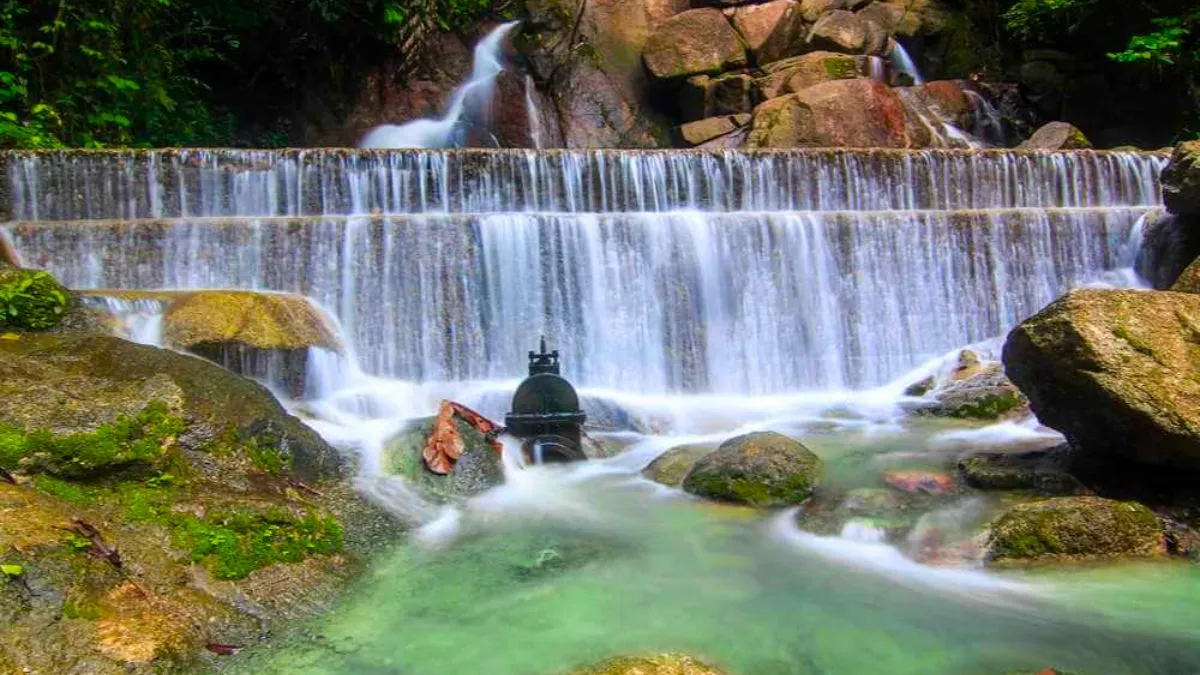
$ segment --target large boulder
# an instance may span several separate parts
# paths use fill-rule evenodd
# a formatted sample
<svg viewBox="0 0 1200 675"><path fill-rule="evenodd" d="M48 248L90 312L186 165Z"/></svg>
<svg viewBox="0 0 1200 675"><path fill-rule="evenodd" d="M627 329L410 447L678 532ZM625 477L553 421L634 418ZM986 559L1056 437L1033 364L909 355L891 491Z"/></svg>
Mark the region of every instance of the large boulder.
<svg viewBox="0 0 1200 675"><path fill-rule="evenodd" d="M824 147L889 147L894 148L921 147L928 143L928 130L923 136L916 130L910 129L906 109L894 90L875 80L854 79L826 82L809 87L798 93L769 100L755 108L748 146L757 148Z"/></svg>
<svg viewBox="0 0 1200 675"><path fill-rule="evenodd" d="M752 100L753 78L746 73L733 73L714 77L703 75L694 76L687 79L680 88L679 95L680 111L685 121L697 121L717 116L749 113L752 109Z"/></svg>
<svg viewBox="0 0 1200 675"><path fill-rule="evenodd" d="M699 661L687 655L669 653L649 656L626 656L609 659L595 664L570 671L569 675L722 675L722 671Z"/></svg>
<svg viewBox="0 0 1200 675"><path fill-rule="evenodd" d="M802 46L801 39L804 26L800 3L793 0L772 0L763 4L749 5L736 8L732 13L731 22L746 44L754 63L761 65L776 61L793 54Z"/></svg>
<svg viewBox="0 0 1200 675"><path fill-rule="evenodd" d="M991 524L984 550L985 558L991 564L1022 562L1059 562L1118 557L1157 557L1167 555L1163 525L1154 513L1140 503L1115 501L1096 497L1060 497L1013 506Z"/></svg>
<svg viewBox="0 0 1200 675"><path fill-rule="evenodd" d="M745 45L737 32L721 12L714 9L697 9L684 12L664 21L646 42L643 58L647 71L656 80L676 80L699 74L710 74L743 67L748 63Z"/></svg>
<svg viewBox="0 0 1200 675"><path fill-rule="evenodd" d="M1087 453L1121 456L1147 463L1200 468L1200 296L1182 293L1087 289L1070 292L1010 332L1002 354L1007 373L1031 402L1041 422L1062 432L1075 445Z"/></svg>
<svg viewBox="0 0 1200 675"><path fill-rule="evenodd" d="M825 14L813 25L807 37L809 48L813 50L823 50L850 54L881 55L887 47L887 33L875 22L844 10L835 10Z"/></svg>
<svg viewBox="0 0 1200 675"><path fill-rule="evenodd" d="M788 94L797 93L807 88L824 82L864 77L866 69L865 57L848 55L825 51L818 51L768 64L762 68L764 75L754 80L754 91L756 100L764 101Z"/></svg>
<svg viewBox="0 0 1200 675"><path fill-rule="evenodd" d="M846 0L801 0L801 14L804 21L811 24L816 22L824 15L829 12L836 10L841 10L846 8Z"/></svg>
<svg viewBox="0 0 1200 675"><path fill-rule="evenodd" d="M946 29L953 16L940 0L881 0L870 4L858 11L858 16L875 23L889 34L904 37L915 37L930 36L940 33Z"/></svg>
<svg viewBox="0 0 1200 675"><path fill-rule="evenodd" d="M1031 137L1019 145L1019 149L1038 150L1068 150L1091 149L1092 145L1083 132L1073 125L1065 122L1050 122L1037 129Z"/></svg>
<svg viewBox="0 0 1200 675"><path fill-rule="evenodd" d="M681 487L690 494L723 501L743 503L759 507L775 507L799 504L811 495L820 479L822 470L822 461L798 441L774 432L756 432L725 441L716 451L700 459L687 474Z"/></svg>
<svg viewBox="0 0 1200 675"><path fill-rule="evenodd" d="M1175 148L1170 161L1162 175L1162 191L1164 203L1171 212L1177 214L1193 214L1200 215L1200 141L1189 141L1178 144Z"/></svg>
<svg viewBox="0 0 1200 675"><path fill-rule="evenodd" d="M71 295L55 278L45 271L25 269L0 264L0 330L44 330L58 326L72 305Z"/></svg>
<svg viewBox="0 0 1200 675"><path fill-rule="evenodd" d="M1134 265L1137 274L1150 283L1153 288L1160 290L1170 290L1187 267L1200 255L1200 216L1159 213L1147 215L1143 231L1142 244L1137 253Z"/></svg>
<svg viewBox="0 0 1200 675"><path fill-rule="evenodd" d="M687 475L699 460L717 450L712 444L698 443L679 446L669 449L650 463L642 472L645 477L663 485L674 487L680 487Z"/></svg>
<svg viewBox="0 0 1200 675"><path fill-rule="evenodd" d="M1190 264L1178 278L1172 286L1170 290L1177 292L1200 294L1200 258L1198 258Z"/></svg>

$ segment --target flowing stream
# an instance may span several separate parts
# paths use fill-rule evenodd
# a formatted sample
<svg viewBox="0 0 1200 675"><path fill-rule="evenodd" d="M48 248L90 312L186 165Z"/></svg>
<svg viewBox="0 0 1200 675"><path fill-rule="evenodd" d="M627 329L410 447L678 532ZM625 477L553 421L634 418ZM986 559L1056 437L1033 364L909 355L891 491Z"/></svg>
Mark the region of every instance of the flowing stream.
<svg viewBox="0 0 1200 675"><path fill-rule="evenodd" d="M45 266L75 289L241 288L302 293L316 300L340 326L349 349L345 355L313 350L304 400L288 402L331 442L363 456L360 488L415 529L325 615L234 661L233 670L249 673L552 673L619 653L674 650L692 652L741 674L998 673L1054 667L1088 673L1200 673L1200 567L1177 564L1029 573L983 571L973 535L1005 504L1001 498L968 490L926 500L907 512L911 534L885 544L887 523L857 516L816 528L803 511L762 514L701 503L642 478L641 469L668 448L770 428L800 439L826 461L829 488L880 491L887 470L947 470L961 452L1049 447L1062 439L1032 419L989 426L916 419L905 386L952 368L963 345L995 360L1003 333L1072 286L1138 286L1130 267L1145 215L1157 208L1162 155L1102 152L921 151L663 152L597 151L193 151L11 153L4 167L8 217L0 233L26 264ZM566 375L579 385L590 415L616 422L595 437L621 454L568 467L524 467L508 452L505 484L457 505L433 505L378 468L388 440L450 397L499 419L541 333L562 353ZM161 304L105 301L139 340L153 342L161 330Z"/></svg>

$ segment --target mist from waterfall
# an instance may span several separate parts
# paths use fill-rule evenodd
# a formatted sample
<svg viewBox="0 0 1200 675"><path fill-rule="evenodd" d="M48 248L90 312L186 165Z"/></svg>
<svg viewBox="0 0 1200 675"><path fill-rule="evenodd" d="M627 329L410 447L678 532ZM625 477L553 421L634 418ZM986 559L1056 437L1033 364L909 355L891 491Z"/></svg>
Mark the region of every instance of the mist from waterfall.
<svg viewBox="0 0 1200 675"><path fill-rule="evenodd" d="M363 148L436 148L455 147L461 145L462 122L471 112L484 121L488 120L493 96L495 79L504 69L501 53L505 38L520 22L508 22L495 28L477 44L474 50L473 68L468 80L453 91L445 115L438 119L419 119L399 125L381 125L368 132L358 144Z"/></svg>

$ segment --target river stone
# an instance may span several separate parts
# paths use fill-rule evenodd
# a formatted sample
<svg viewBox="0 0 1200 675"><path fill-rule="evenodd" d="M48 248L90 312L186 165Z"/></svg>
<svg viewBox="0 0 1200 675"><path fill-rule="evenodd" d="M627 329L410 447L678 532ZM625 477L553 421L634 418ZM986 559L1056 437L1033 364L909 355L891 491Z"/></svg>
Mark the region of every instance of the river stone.
<svg viewBox="0 0 1200 675"><path fill-rule="evenodd" d="M1170 161L1161 176L1163 202L1172 213L1200 215L1200 141L1189 141L1178 144L1174 149Z"/></svg>
<svg viewBox="0 0 1200 675"><path fill-rule="evenodd" d="M961 371L951 376L950 381L936 387L928 395L935 401L931 405L918 409L918 413L961 419L995 420L1022 416L1028 412L1027 401L1022 393L1006 376L1002 365L998 363L983 365L977 363L973 368L960 366Z"/></svg>
<svg viewBox="0 0 1200 675"><path fill-rule="evenodd" d="M650 75L657 80L672 80L698 74L713 73L743 67L748 63L745 48L740 37L718 9L697 9L684 12L663 22L647 41L642 58Z"/></svg>
<svg viewBox="0 0 1200 675"><path fill-rule="evenodd" d="M1019 145L1019 149L1040 150L1069 150L1088 149L1092 148L1092 144L1078 128L1066 122L1051 122L1037 129L1031 137Z"/></svg>
<svg viewBox="0 0 1200 675"><path fill-rule="evenodd" d="M669 449L650 463L642 472L645 477L658 483L672 487L680 487L687 475L699 460L715 451L715 445L702 443L684 445Z"/></svg>
<svg viewBox="0 0 1200 675"><path fill-rule="evenodd" d="M1059 497L1014 506L1001 515L990 527L984 550L985 559L991 564L1014 562L1062 561L1117 557L1158 557L1167 554L1163 525L1150 509L1136 502L1124 502L1094 497Z"/></svg>
<svg viewBox="0 0 1200 675"><path fill-rule="evenodd" d="M1088 494L1088 490L1073 476L1068 473L1069 447L1065 445L1047 450L1018 453L976 453L959 460L957 467L965 482L973 488L985 490L1029 490L1044 495L1077 495Z"/></svg>
<svg viewBox="0 0 1200 675"><path fill-rule="evenodd" d="M684 479L682 486L685 491L698 496L762 507L786 506L801 503L811 495L820 479L822 468L821 460L798 441L774 432L756 432L725 441L716 451L700 459Z"/></svg>
<svg viewBox="0 0 1200 675"><path fill-rule="evenodd" d="M835 10L825 14L814 24L807 37L809 48L813 50L823 50L850 54L879 55L883 53L887 45L887 33L877 24L846 10Z"/></svg>
<svg viewBox="0 0 1200 675"><path fill-rule="evenodd" d="M763 68L765 75L754 80L754 86L756 99L762 101L793 93L797 93L811 86L829 81L862 77L866 66L865 58L825 51L817 51L769 64Z"/></svg>
<svg viewBox="0 0 1200 675"><path fill-rule="evenodd" d="M458 417L452 418L464 444L464 450L448 474L442 475L430 472L421 458L437 418L431 417L412 421L402 430L385 442L381 467L384 473L402 476L408 485L417 491L423 498L436 503L443 503L475 495L504 482L501 459L479 430Z"/></svg>
<svg viewBox="0 0 1200 675"><path fill-rule="evenodd" d="M122 416L135 416L153 401L163 402L171 413L187 420L189 431L175 442L191 451L232 434L265 447L279 448L297 473L309 481L342 475L343 461L339 454L307 426L288 414L264 386L227 371L204 360L108 336L28 333L0 341L0 421L28 429L46 429L58 434L89 432Z"/></svg>
<svg viewBox="0 0 1200 675"><path fill-rule="evenodd" d="M722 675L723 671L718 670L687 655L669 653L649 656L626 656L609 659L602 662L570 671L569 675Z"/></svg>
<svg viewBox="0 0 1200 675"><path fill-rule="evenodd" d="M798 93L771 99L759 105L755 110L748 145L753 148L838 147L888 147L892 148L921 147L923 141L909 129L906 109L894 90L879 82L867 78L826 82L809 87Z"/></svg>
<svg viewBox="0 0 1200 675"><path fill-rule="evenodd" d="M1200 296L1182 293L1084 289L1072 291L1011 331L1003 350L1004 367L1012 379L1028 397L1040 421L1066 435L1073 445L1088 454L1119 456L1147 463L1200 469Z"/></svg>
<svg viewBox="0 0 1200 675"><path fill-rule="evenodd" d="M1198 258L1190 264L1178 278L1170 290L1177 292L1200 294L1200 258Z"/></svg>
<svg viewBox="0 0 1200 675"><path fill-rule="evenodd" d="M1187 267L1200 255L1200 216L1159 213L1147 216L1143 231L1142 244L1136 255L1134 267L1139 276L1148 281L1156 290L1170 290Z"/></svg>
<svg viewBox="0 0 1200 675"><path fill-rule="evenodd" d="M746 44L755 63L760 65L776 61L792 54L801 47L800 37L804 27L800 4L793 0L773 0L763 4L743 6L736 9L732 12L731 22Z"/></svg>

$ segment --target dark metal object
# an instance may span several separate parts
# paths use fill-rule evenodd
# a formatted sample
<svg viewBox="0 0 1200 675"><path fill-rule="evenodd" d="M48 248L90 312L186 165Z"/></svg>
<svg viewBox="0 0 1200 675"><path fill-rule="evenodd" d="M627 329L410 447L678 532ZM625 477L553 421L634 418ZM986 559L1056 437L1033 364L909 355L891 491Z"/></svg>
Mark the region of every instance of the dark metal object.
<svg viewBox="0 0 1200 675"><path fill-rule="evenodd" d="M520 439L527 459L536 463L560 463L587 459L582 449L582 426L587 417L580 407L578 395L571 384L560 375L559 351L547 352L544 336L541 340L539 353L529 352L529 377L520 384L513 396L510 410L505 419L506 432Z"/></svg>

